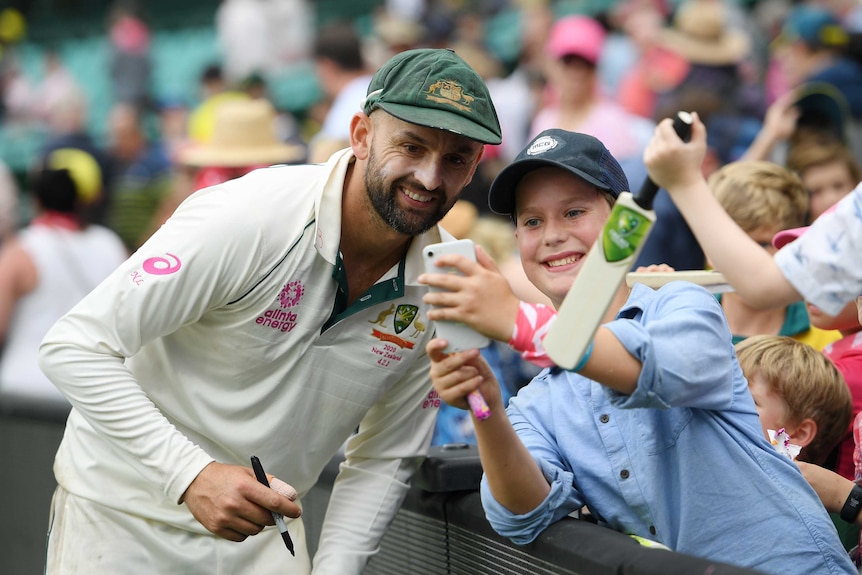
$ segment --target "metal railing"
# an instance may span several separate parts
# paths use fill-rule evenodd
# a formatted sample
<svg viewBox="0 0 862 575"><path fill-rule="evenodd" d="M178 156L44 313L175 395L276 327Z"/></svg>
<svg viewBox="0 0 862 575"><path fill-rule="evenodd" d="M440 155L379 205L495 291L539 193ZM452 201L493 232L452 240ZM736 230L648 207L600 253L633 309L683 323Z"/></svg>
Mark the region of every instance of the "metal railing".
<svg viewBox="0 0 862 575"><path fill-rule="evenodd" d="M632 538L582 519L567 518L551 526L535 542L521 547L496 534L485 519L477 488L482 473L475 446L434 447L413 481L413 486L381 544L380 550L367 565L365 575L483 575L487 574L634 575L675 575L679 574L752 575L756 572L668 551L643 547ZM69 408L67 404L0 395L0 507L4 517L0 525L0 572L4 575L40 575L43 571L49 504L55 484L52 471L53 457L61 439ZM310 554L314 553L328 499L340 460L334 457L321 476L319 482L302 501Z"/></svg>

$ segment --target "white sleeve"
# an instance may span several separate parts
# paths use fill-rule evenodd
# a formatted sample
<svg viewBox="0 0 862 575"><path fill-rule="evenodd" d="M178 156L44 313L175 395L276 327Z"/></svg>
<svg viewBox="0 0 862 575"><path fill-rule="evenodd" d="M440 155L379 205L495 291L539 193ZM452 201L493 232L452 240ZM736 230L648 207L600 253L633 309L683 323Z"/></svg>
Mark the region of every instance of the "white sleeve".
<svg viewBox="0 0 862 575"><path fill-rule="evenodd" d="M804 298L831 315L836 315L851 301L862 294L862 183L853 192L841 200L833 212L819 217L800 238L780 250L775 256L775 260L785 277Z"/></svg>
<svg viewBox="0 0 862 575"><path fill-rule="evenodd" d="M90 425L116 448L116 453L148 481L156 483L171 500L178 501L190 482L213 459L178 430L157 408L147 395L147 391L126 366L125 359L134 355L147 343L196 321L210 309L231 300L232 294L241 292L256 266L255 234L237 225L235 210L218 202L195 200L184 204L170 220L141 248L49 330L40 346L40 367Z"/></svg>
<svg viewBox="0 0 862 575"><path fill-rule="evenodd" d="M409 488L409 481L427 454L438 410L435 396L429 399L432 389L429 377L430 366L427 355L423 354L407 375L376 403L363 419L357 432L348 441L344 461L334 484L314 561L313 575L343 575L349 573L361 573L367 561L378 549L380 540L397 512Z"/></svg>

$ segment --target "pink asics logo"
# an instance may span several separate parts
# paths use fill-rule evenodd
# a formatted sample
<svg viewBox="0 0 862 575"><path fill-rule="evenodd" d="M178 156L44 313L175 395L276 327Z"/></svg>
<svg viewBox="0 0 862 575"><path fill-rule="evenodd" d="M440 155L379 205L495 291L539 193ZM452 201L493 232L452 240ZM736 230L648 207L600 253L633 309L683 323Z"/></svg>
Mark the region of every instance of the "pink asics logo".
<svg viewBox="0 0 862 575"><path fill-rule="evenodd" d="M162 257L152 257L145 260L142 265L143 272L153 275L168 275L179 271L182 265L178 257L172 254L168 253L166 254L170 259Z"/></svg>

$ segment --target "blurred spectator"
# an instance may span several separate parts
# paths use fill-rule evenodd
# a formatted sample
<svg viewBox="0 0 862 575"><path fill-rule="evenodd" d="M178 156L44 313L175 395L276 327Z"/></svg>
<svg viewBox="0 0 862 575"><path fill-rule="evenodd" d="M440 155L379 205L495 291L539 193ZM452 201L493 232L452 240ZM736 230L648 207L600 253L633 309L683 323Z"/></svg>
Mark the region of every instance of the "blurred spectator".
<svg viewBox="0 0 862 575"><path fill-rule="evenodd" d="M363 47L366 58L366 64L371 68L378 67L392 56L403 51L425 46L426 32L424 25L419 21L402 16L384 9L378 9L373 14L373 34L363 42Z"/></svg>
<svg viewBox="0 0 862 575"><path fill-rule="evenodd" d="M303 147L281 141L276 133L278 128L276 113L269 101L244 99L224 103L216 109L213 135L209 142L189 144L181 149L175 161L178 166L170 196L161 203L156 218L157 226L165 221L182 201L194 191L239 177L257 168L282 163L295 163L303 160L306 152Z"/></svg>
<svg viewBox="0 0 862 575"><path fill-rule="evenodd" d="M277 72L290 64L304 60L308 57L314 31L312 11L307 0L222 0L216 10L215 25L220 49L223 56L225 79L235 85L256 72L265 75Z"/></svg>
<svg viewBox="0 0 862 575"><path fill-rule="evenodd" d="M683 57L689 64L688 72L673 89L658 95L654 112L656 120L672 116L679 110L696 111L707 125L711 152L716 155L715 168L739 158L757 134L765 108L763 90L742 75L743 63L750 54L751 41L743 31L732 28L728 23L728 10L721 0L686 0L677 7L672 26L662 30L655 39L658 45Z"/></svg>
<svg viewBox="0 0 862 575"><path fill-rule="evenodd" d="M494 102L503 132L503 142L497 147L500 160L511 163L529 140L532 122L541 104L546 87L544 46L553 21L553 13L547 0L524 0L519 2L518 13L520 27L519 44L515 65L509 74L502 78L489 78L487 82ZM491 213L487 206L487 201L483 199L481 208L484 213Z"/></svg>
<svg viewBox="0 0 862 575"><path fill-rule="evenodd" d="M44 117L38 103L36 86L24 72L21 67L17 57L8 50L0 61L0 70L3 74L0 78L0 94L2 94L2 120L4 124L29 124L37 120L43 121Z"/></svg>
<svg viewBox="0 0 862 575"><path fill-rule="evenodd" d="M47 158L47 165L67 166L61 169L41 168L35 172L31 185L37 204L37 217L24 229L0 248L0 345L4 346L0 360L0 388L4 393L42 399L66 401L39 369L37 355L40 342L50 326L114 270L127 256L126 251L118 237L108 229L97 225L88 225L80 218L81 208L89 196L79 194L79 182L91 179L93 171L98 169L93 160L81 152L67 154L61 149Z"/></svg>
<svg viewBox="0 0 862 575"><path fill-rule="evenodd" d="M171 165L165 150L159 141L150 141L145 132L143 119L137 108L127 102L114 105L109 117L110 152L112 156L114 170L113 192L109 220L110 227L117 233L130 253L135 251L157 227L155 219L159 207L171 191Z"/></svg>
<svg viewBox="0 0 862 575"><path fill-rule="evenodd" d="M642 161L643 151L654 130L654 124L649 120L629 113L601 93L596 68L606 37L605 29L594 19L586 16L576 15L562 18L553 24L545 48L548 84L545 102L536 114L529 135L534 136L548 128L558 128L592 135L602 141L622 166L630 182L641 182L647 174Z"/></svg>
<svg viewBox="0 0 862 575"><path fill-rule="evenodd" d="M292 64L305 61L310 57L315 31L315 4L308 0L266 0L268 18L270 25L271 48L276 57L276 69L266 71L277 71Z"/></svg>
<svg viewBox="0 0 862 575"><path fill-rule="evenodd" d="M821 82L835 86L844 98L852 116L857 120L862 118L862 64L844 53L850 40L848 34L836 15L827 8L810 4L799 4L791 11L777 40L775 56L789 87L796 87L806 83Z"/></svg>
<svg viewBox="0 0 862 575"><path fill-rule="evenodd" d="M332 147L331 142L341 142L345 148L349 138L350 119L359 109L366 95L371 78L371 74L364 59L361 39L354 25L348 22L336 22L323 27L318 33L313 50L316 73L325 96L330 104L320 130L310 143L310 161L315 162L325 159L324 154L314 152L318 146Z"/></svg>
<svg viewBox="0 0 862 575"><path fill-rule="evenodd" d="M603 77L603 82L621 105L630 112L646 118L654 118L657 97L675 88L689 72L689 63L682 55L659 44L658 39L664 27L667 9L663 0L630 0L617 5L610 15L619 31L609 36L611 51L606 49L599 63L599 69ZM609 85L611 71L619 76L616 83ZM625 53L626 49L633 51L631 57Z"/></svg>
<svg viewBox="0 0 862 575"><path fill-rule="evenodd" d="M224 76L228 82L238 83L252 74L274 69L276 65L276 55L271 46L269 22L266 7L268 3L262 0L222 0L216 11L215 24L224 64Z"/></svg>
<svg viewBox="0 0 862 575"><path fill-rule="evenodd" d="M58 52L54 48L49 48L44 51L43 58L43 76L36 89L36 99L37 113L41 118L50 120L56 110L64 106L66 100L72 98L84 98L84 91L76 79L65 67Z"/></svg>
<svg viewBox="0 0 862 575"><path fill-rule="evenodd" d="M199 91L200 101L191 111L189 115L188 135L190 140L197 143L206 143L211 139L214 127L216 109L224 102L249 98L248 94L232 86L226 79L221 65L214 63L208 65L203 69L199 78Z"/></svg>
<svg viewBox="0 0 862 575"><path fill-rule="evenodd" d="M173 161L181 148L188 143L189 107L183 99L178 97L165 97L158 103L157 114L157 130L169 159Z"/></svg>
<svg viewBox="0 0 862 575"><path fill-rule="evenodd" d="M107 152L94 141L88 130L87 103L83 93L77 90L73 90L54 102L49 110L48 123L49 135L40 153L38 162L43 164L52 153L59 149L73 149L82 151L92 157L99 167L99 174L94 183L93 197L86 203L85 211L82 217L89 223L105 224L112 193L110 185L113 177L113 170Z"/></svg>
<svg viewBox="0 0 862 575"><path fill-rule="evenodd" d="M151 96L151 87L152 65L150 53L150 31L138 10L135 0L118 0L112 9L109 20L110 68L114 101L120 103L129 103L141 109L147 109L152 105Z"/></svg>
<svg viewBox="0 0 862 575"><path fill-rule="evenodd" d="M862 170L854 159L850 150L841 142L822 142L815 139L798 143L792 148L787 159L787 167L798 174L809 195L807 222L813 221L842 198L851 192L862 179Z"/></svg>
<svg viewBox="0 0 862 575"><path fill-rule="evenodd" d="M18 227L19 219L19 192L17 183L14 176L5 164L0 159L0 246L12 235Z"/></svg>

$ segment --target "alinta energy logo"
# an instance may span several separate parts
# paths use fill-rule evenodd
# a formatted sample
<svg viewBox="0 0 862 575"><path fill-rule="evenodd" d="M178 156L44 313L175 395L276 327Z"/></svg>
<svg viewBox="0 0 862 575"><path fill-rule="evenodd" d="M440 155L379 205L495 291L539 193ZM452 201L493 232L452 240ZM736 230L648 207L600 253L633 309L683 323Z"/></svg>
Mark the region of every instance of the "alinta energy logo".
<svg viewBox="0 0 862 575"><path fill-rule="evenodd" d="M305 289L301 281L295 280L287 283L283 286L276 300L278 307L269 309L262 315L257 317L255 322L259 325L283 332L290 332L296 327L296 323L298 316L296 312L290 311L290 309L298 305L304 294Z"/></svg>

